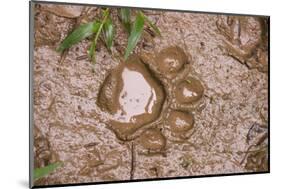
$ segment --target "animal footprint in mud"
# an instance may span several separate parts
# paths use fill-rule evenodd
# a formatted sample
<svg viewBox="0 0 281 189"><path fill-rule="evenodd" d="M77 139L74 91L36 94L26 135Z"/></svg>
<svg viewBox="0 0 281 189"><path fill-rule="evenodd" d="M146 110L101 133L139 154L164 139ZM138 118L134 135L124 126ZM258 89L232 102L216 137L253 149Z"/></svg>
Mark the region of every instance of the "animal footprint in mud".
<svg viewBox="0 0 281 189"><path fill-rule="evenodd" d="M194 117L191 112L201 103L204 90L203 85L200 80L192 76L191 59L181 48L176 46L164 49L155 55L150 54L134 55L130 56L126 62L121 63L109 73L100 88L98 96L97 104L109 117L107 125L116 135L118 139L126 141L135 139L140 136L139 140L143 147L153 151L161 151L165 148L166 142L166 138L174 137L178 140L184 140L191 134L195 124Z"/></svg>
<svg viewBox="0 0 281 189"><path fill-rule="evenodd" d="M268 20L265 18L256 17L258 18L251 17L231 16L223 16L218 18L217 25L219 33L225 37L224 41L229 55L237 60L241 63L246 65L249 69L256 68L262 72L268 72Z"/></svg>

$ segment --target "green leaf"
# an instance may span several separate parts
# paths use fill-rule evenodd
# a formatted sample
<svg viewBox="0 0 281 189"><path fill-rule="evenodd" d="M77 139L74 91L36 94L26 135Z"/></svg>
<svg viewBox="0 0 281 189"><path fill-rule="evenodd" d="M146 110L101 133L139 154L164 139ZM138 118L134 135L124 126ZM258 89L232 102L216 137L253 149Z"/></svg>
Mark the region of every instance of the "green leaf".
<svg viewBox="0 0 281 189"><path fill-rule="evenodd" d="M128 8L121 8L119 11L119 18L121 21L127 32L130 33L131 31L131 10Z"/></svg>
<svg viewBox="0 0 281 189"><path fill-rule="evenodd" d="M97 28L96 34L93 41L91 46L89 50L89 55L93 62L94 64L95 62L95 55L96 45L101 32L104 25L109 15L109 9L108 7L105 11L104 9L103 15L103 19L99 26Z"/></svg>
<svg viewBox="0 0 281 189"><path fill-rule="evenodd" d="M89 57L95 62L95 54L96 44L95 40L93 41L92 42L92 43L88 52Z"/></svg>
<svg viewBox="0 0 281 189"><path fill-rule="evenodd" d="M97 28L99 27L100 23L96 22L91 22L81 25L76 29L69 35L65 38L56 50L59 52L63 52L66 49L70 48L70 47L96 32L97 32Z"/></svg>
<svg viewBox="0 0 281 189"><path fill-rule="evenodd" d="M62 163L61 162L57 162L41 168L38 168L34 169L34 180L36 180L48 175L49 174L62 165Z"/></svg>
<svg viewBox="0 0 281 189"><path fill-rule="evenodd" d="M103 31L105 43L109 51L110 49L111 51L111 48L113 44L114 32L115 34L114 26L111 19L108 17L104 24Z"/></svg>
<svg viewBox="0 0 281 189"><path fill-rule="evenodd" d="M153 23L152 22L150 19L141 12L142 16L146 19L145 20L148 24L154 31L158 36L161 36L161 33L158 27Z"/></svg>
<svg viewBox="0 0 281 189"><path fill-rule="evenodd" d="M141 36L144 26L144 18L140 12L139 11L136 17L135 21L132 27L132 30L129 37L128 42L128 43L125 54L125 61L129 56L130 54L133 50L137 44L137 43Z"/></svg>
<svg viewBox="0 0 281 189"><path fill-rule="evenodd" d="M101 24L99 21L96 21L93 25L93 33L97 33L99 28Z"/></svg>

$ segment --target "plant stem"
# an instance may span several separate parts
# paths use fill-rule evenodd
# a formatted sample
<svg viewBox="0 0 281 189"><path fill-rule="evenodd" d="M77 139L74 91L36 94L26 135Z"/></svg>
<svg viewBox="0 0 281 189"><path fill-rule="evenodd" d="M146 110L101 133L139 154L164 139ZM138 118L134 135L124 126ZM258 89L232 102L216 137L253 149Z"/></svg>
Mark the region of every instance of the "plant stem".
<svg viewBox="0 0 281 189"><path fill-rule="evenodd" d="M105 23L109 14L109 8L107 8L104 13L104 17L96 34L91 47L90 50L92 60L95 64L95 50L98 38L102 30L103 26Z"/></svg>

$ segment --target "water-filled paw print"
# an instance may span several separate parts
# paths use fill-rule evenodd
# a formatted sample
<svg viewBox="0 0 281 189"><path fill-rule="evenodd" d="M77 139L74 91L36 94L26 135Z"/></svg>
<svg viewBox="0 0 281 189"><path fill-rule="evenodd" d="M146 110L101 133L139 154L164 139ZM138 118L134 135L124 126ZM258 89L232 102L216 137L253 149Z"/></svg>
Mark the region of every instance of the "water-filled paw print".
<svg viewBox="0 0 281 189"><path fill-rule="evenodd" d="M200 103L204 103L203 99L204 87L202 81L194 76L191 65L191 56L187 54L179 46L172 46L164 49L157 53L133 55L125 62L121 63L108 74L100 88L98 96L97 104L104 112L110 116L110 120L107 124L120 140L127 141L136 139L141 145L145 149L151 152L162 152L165 148L167 138L175 140L186 140L192 133L196 124L192 111L197 108Z"/></svg>

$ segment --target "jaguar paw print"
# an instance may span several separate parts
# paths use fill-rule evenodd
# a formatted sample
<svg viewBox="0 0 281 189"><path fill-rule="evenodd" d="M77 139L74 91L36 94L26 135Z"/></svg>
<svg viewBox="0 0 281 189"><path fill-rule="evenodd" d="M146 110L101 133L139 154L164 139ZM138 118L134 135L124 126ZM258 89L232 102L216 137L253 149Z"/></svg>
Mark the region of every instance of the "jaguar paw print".
<svg viewBox="0 0 281 189"><path fill-rule="evenodd" d="M191 56L178 46L174 46L163 49L159 52L149 54L131 55L127 61L121 63L108 74L100 88L97 103L101 110L110 115L110 121L107 123L109 128L115 133L117 138L123 141L129 141L138 138L143 147L152 152L161 152L165 147L167 137L174 137L178 140L184 140L191 135L194 127L196 125L192 111L197 107L199 103L203 103L204 86L200 79L194 76L191 66Z"/></svg>

